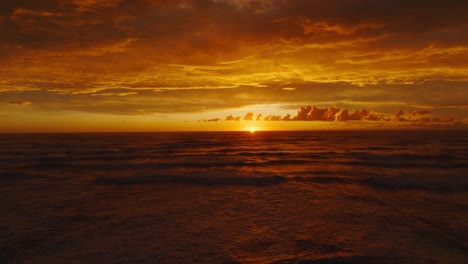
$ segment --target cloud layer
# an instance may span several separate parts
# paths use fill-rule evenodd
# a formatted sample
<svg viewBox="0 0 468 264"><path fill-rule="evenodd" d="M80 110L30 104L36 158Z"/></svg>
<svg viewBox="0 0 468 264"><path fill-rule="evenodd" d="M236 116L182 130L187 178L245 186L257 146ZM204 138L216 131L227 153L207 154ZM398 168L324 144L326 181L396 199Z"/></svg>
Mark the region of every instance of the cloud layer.
<svg viewBox="0 0 468 264"><path fill-rule="evenodd" d="M295 116L262 116L264 120L287 120L297 118L347 120L385 120L377 114L331 109L321 112L326 106L333 105L341 109L373 109L387 117L399 108L409 112L427 111L461 120L468 117L468 23L466 19L467 1L332 0L328 1L312 0L83 0L3 0L0 9L0 64L0 111L9 111L10 107L23 104L10 102L31 102L28 107L46 113L84 112L125 115L188 113L214 111L274 104L288 112L312 101L318 106L317 110ZM238 120L256 120L259 116L245 115ZM410 116L402 115L401 120L412 120Z"/></svg>
<svg viewBox="0 0 468 264"><path fill-rule="evenodd" d="M335 107L328 107L322 108L308 105L300 108L295 116L288 114L283 116L279 115L269 115L265 116L264 121L320 121L335 122L358 121L365 121L391 123L407 123L410 125L436 125L457 126L462 125L462 121L452 118L445 118L435 115L428 111L412 111L410 112L399 109L393 114L378 113L369 111L365 109L350 111L347 109L342 109ZM229 121L239 121L240 117L235 118L231 115L224 120ZM245 116L254 116L253 112L249 112ZM254 119L245 119L243 120L252 121ZM259 118L254 121L261 121L261 119Z"/></svg>

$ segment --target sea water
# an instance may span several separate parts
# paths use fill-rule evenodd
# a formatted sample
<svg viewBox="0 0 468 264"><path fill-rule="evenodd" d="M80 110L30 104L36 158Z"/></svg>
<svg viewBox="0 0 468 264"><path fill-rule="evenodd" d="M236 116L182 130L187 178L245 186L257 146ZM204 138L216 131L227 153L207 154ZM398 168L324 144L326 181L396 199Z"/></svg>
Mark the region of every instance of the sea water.
<svg viewBox="0 0 468 264"><path fill-rule="evenodd" d="M268 132L112 133L54 134L0 134L0 263L467 263L468 256L468 132L463 130L411 131L314 131Z"/></svg>

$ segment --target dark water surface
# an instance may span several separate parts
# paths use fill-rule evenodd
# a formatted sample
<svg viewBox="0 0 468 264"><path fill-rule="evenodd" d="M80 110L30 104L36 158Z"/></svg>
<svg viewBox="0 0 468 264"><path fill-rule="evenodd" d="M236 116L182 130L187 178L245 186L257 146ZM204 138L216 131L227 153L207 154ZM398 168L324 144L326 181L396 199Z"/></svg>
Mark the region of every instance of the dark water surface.
<svg viewBox="0 0 468 264"><path fill-rule="evenodd" d="M33 134L0 135L0 263L468 263L468 131L310 131L306 132L257 132L163 133Z"/></svg>

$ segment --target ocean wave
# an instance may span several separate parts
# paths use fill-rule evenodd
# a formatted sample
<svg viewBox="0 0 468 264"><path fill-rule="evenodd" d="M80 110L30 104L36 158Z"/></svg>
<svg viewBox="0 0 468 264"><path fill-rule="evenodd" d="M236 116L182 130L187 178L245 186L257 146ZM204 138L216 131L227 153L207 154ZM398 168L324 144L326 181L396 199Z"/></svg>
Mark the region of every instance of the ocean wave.
<svg viewBox="0 0 468 264"><path fill-rule="evenodd" d="M312 260L303 260L297 263L300 264L384 264L393 263L392 260L382 258L382 257L371 256L355 255L353 256L341 256L335 257L323 258ZM278 264L282 262L280 262L275 262L275 264Z"/></svg>
<svg viewBox="0 0 468 264"><path fill-rule="evenodd" d="M367 185L376 189L387 190L416 190L438 192L468 192L468 180L460 178L447 178L423 177L416 177L400 176L398 177L369 177L359 183Z"/></svg>
<svg viewBox="0 0 468 264"><path fill-rule="evenodd" d="M198 177L179 175L158 175L156 176L130 177L117 177L113 178L109 177L97 179L97 183L103 183L120 185L143 184L182 184L193 185L216 186L252 186L263 187L280 184L288 181L287 178L280 176L247 177L238 176L220 177L196 176Z"/></svg>
<svg viewBox="0 0 468 264"><path fill-rule="evenodd" d="M256 186L263 187L294 182L305 184L316 184L325 185L344 184L361 185L384 191L417 191L440 192L466 192L468 189L468 182L462 179L442 180L435 178L407 177L403 176L397 177L373 177L359 178L331 176L288 177L279 175L263 176L222 176L212 172L207 175L187 175L165 174L143 176L121 177L105 177L95 179L99 183L121 185L144 184L180 184L195 185L218 186Z"/></svg>
<svg viewBox="0 0 468 264"><path fill-rule="evenodd" d="M0 172L0 179L14 179L30 177L30 175L24 172L20 171L3 171L5 172Z"/></svg>

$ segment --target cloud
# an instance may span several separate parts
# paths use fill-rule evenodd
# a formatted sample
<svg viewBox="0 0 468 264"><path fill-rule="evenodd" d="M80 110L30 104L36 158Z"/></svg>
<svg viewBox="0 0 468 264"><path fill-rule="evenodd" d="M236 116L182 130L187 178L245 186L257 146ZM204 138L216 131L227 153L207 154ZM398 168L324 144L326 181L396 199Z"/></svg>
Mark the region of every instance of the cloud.
<svg viewBox="0 0 468 264"><path fill-rule="evenodd" d="M24 106L30 105L33 103L29 101L9 101L8 103L10 104Z"/></svg>
<svg viewBox="0 0 468 264"><path fill-rule="evenodd" d="M312 107L309 105L310 106L303 107L299 110L297 115L291 119L294 119L292 120L307 121L333 121L337 118L335 116L340 110L340 109L332 107L328 108L317 108L316 106Z"/></svg>
<svg viewBox="0 0 468 264"><path fill-rule="evenodd" d="M393 115L392 114L376 113L372 113L366 109L356 110L350 113L349 109L341 109L334 107L319 108L315 106L314 107L310 106L301 107L298 111L297 115L291 118L287 116L282 120L303 121L344 121L342 122L351 121L369 121L402 122L425 123L449 123L456 122L456 120L452 118L443 118L433 115L431 112L422 110L410 112L406 112L400 109Z"/></svg>
<svg viewBox="0 0 468 264"><path fill-rule="evenodd" d="M291 121L292 119L291 115L289 114L285 115L281 120L286 121Z"/></svg>
<svg viewBox="0 0 468 264"><path fill-rule="evenodd" d="M74 88L87 85L83 83L69 83L65 87L51 80L40 83L13 83L7 84L18 86L31 85L31 90L19 92L8 90L0 93L0 101L30 101L43 111L51 112L66 111L75 111L134 115L144 113L191 113L224 110L238 108L247 108L253 105L274 104L285 110L294 110L305 101L313 101L319 109L331 105L341 109L372 109L376 112L393 112L397 109L403 107L408 111L418 111L425 110L440 114L447 115L460 119L468 114L468 108L465 88L468 83L462 82L424 82L420 84L386 84L357 86L346 83L321 83L292 80L297 86L296 91L285 91L281 89L283 84L277 82L265 83L260 86L243 86L228 88L192 88L176 89L172 87L163 88L163 84L150 87L146 83L138 87L132 87L124 83L116 83L112 89L96 88L89 86L89 90L79 91ZM39 86L47 86L54 90L41 90ZM5 88L8 81L3 80L0 89ZM268 113L256 113L256 120L259 114L270 114ZM203 97L203 103L199 102Z"/></svg>
<svg viewBox="0 0 468 264"><path fill-rule="evenodd" d="M367 110L366 109L356 110L355 111L351 113L346 109L342 110L340 110L336 115L336 120L339 121L347 121L360 120L379 121L381 120L386 121L390 121L391 119L389 116L381 114L375 113L371 113Z"/></svg>
<svg viewBox="0 0 468 264"><path fill-rule="evenodd" d="M279 115L273 115L272 116L268 116L268 117L264 119L267 121L269 120L274 121L278 121L282 120L282 117Z"/></svg>
<svg viewBox="0 0 468 264"><path fill-rule="evenodd" d="M296 116L282 116L281 120L326 121L371 121L436 120L436 116L451 116L456 120L467 118L468 56L468 23L466 19L467 1L344 0L323 1L319 0L207 0L201 1L179 0L168 1L152 0L43 0L2 0L0 11L0 64L8 66L0 68L0 101L32 101L41 111L66 113L73 111L110 114L187 113L217 111L265 104L287 106L290 111L307 102L314 102L316 109L304 109ZM428 108L433 114L411 116L413 112ZM389 112L405 107L405 113L397 117ZM374 109L368 113L348 109ZM270 115L267 120L279 119ZM263 117L259 115L254 119L259 121Z"/></svg>
<svg viewBox="0 0 468 264"><path fill-rule="evenodd" d="M301 107L298 111L297 115L291 118L287 118L287 120L302 121L347 121L364 120L377 121L385 119L382 115L372 114L366 109L356 110L350 114L348 109L340 109L335 107L331 107L321 108L314 106L313 107L309 105L310 106Z"/></svg>
<svg viewBox="0 0 468 264"><path fill-rule="evenodd" d="M241 117L239 116L235 117L231 115L230 115L226 117L225 121L240 121L241 119Z"/></svg>
<svg viewBox="0 0 468 264"><path fill-rule="evenodd" d="M400 109L396 112L395 116L395 120L399 122L425 123L451 123L456 124L461 123L461 121L453 118L443 118L433 114L431 112L427 111L412 111L414 112L405 111Z"/></svg>
<svg viewBox="0 0 468 264"><path fill-rule="evenodd" d="M462 121L454 118L444 118L424 110L410 111L406 111L399 109L393 114L391 113L380 113L374 112L364 109L350 111L347 109L342 109L335 107L326 107L322 108L308 105L300 108L295 116L291 116L291 114L287 114L283 116L279 115L267 115L264 119L264 121L311 121L334 122L348 122L357 121L376 122L383 123L389 126L407 123L411 125L418 125L422 126L433 125L459 125L464 123ZM240 120L240 117L235 118L231 115L226 118L226 120ZM246 114L254 114L250 112Z"/></svg>
<svg viewBox="0 0 468 264"><path fill-rule="evenodd" d="M244 116L243 120L252 121L253 121L253 119L254 113L250 112L249 112Z"/></svg>

